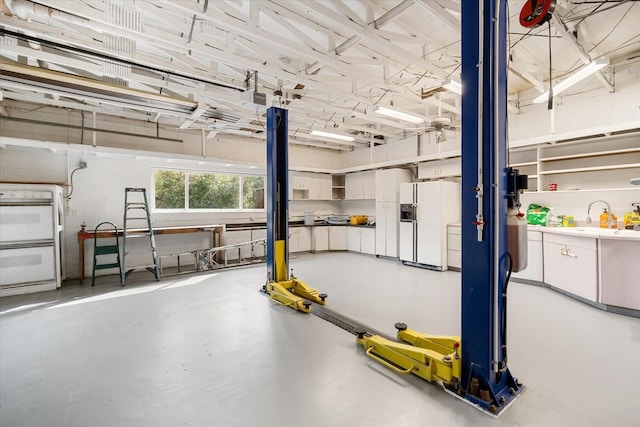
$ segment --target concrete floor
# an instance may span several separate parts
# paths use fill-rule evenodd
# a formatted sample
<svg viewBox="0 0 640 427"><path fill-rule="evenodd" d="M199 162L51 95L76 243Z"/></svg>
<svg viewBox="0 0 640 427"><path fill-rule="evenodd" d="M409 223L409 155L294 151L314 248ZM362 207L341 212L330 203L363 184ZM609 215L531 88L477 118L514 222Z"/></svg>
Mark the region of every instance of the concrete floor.
<svg viewBox="0 0 640 427"><path fill-rule="evenodd" d="M277 305L258 292L266 274L264 265L210 273L166 278L159 283L150 281L150 273L140 273L120 289L115 276L99 278L96 288L69 283L58 291L0 299L0 425L10 426L459 426L637 426L640 416L640 320L601 311L546 289L514 283L509 287L509 368L529 388L497 421L414 376L399 376L367 358L353 336L318 318ZM395 334L394 323L402 320L415 329L438 334L460 334L460 273L436 272L401 265L397 262L357 254L331 253L299 256L291 261L297 275L329 296L330 308L389 334Z"/></svg>

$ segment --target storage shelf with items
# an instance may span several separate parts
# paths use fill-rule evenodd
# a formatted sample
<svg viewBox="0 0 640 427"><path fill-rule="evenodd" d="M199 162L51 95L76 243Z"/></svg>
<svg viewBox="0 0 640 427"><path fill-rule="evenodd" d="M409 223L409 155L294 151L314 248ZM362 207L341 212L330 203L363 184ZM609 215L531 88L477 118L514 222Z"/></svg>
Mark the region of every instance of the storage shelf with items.
<svg viewBox="0 0 640 427"><path fill-rule="evenodd" d="M537 147L513 149L509 154L510 166L519 169L521 173L529 175L529 191L549 191L564 190L570 191L590 189L629 188L631 179L640 175L640 145L638 136L630 135L619 136L589 140L567 142Z"/></svg>

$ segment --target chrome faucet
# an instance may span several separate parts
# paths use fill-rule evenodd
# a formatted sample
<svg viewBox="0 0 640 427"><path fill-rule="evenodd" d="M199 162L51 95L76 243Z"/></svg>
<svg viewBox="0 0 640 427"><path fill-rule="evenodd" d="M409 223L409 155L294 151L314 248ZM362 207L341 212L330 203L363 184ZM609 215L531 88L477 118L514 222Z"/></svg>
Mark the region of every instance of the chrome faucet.
<svg viewBox="0 0 640 427"><path fill-rule="evenodd" d="M590 210L593 204L599 202L605 204L607 208L608 222L608 228L611 229L613 228L613 222L611 212L611 208L608 202L607 202L603 200L598 200L591 202L588 207L588 214L586 220L587 225L592 223L591 217L589 216L590 212Z"/></svg>

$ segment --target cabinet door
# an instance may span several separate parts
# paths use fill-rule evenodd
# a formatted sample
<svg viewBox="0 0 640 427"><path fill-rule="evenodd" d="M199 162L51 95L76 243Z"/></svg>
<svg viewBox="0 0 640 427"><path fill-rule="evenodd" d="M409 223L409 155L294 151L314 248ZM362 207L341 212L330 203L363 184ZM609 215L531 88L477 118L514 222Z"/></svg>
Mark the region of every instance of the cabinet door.
<svg viewBox="0 0 640 427"><path fill-rule="evenodd" d="M368 171L362 172L363 190L363 199L376 199L376 184L375 171Z"/></svg>
<svg viewBox="0 0 640 427"><path fill-rule="evenodd" d="M527 254L527 267L522 271L517 273L513 273L513 277L540 282L543 282L543 255L542 232L538 231L528 231Z"/></svg>
<svg viewBox="0 0 640 427"><path fill-rule="evenodd" d="M232 245L236 244L249 242L251 239L251 230L240 230L238 231L227 231L225 234L225 245ZM231 260L237 260L239 255L239 250L241 258L249 258L251 255L251 250L249 245L246 245L241 248L242 249L234 248L226 250L226 259Z"/></svg>
<svg viewBox="0 0 640 427"><path fill-rule="evenodd" d="M295 171L291 173L291 185L292 189L297 190L309 190L308 175L303 172L295 172Z"/></svg>
<svg viewBox="0 0 640 427"><path fill-rule="evenodd" d="M363 199L363 184L362 175L359 173L353 173L345 175L345 199L348 200Z"/></svg>
<svg viewBox="0 0 640 427"><path fill-rule="evenodd" d="M638 262L638 254L640 254L640 241L633 241L600 239L601 259L601 275L602 303L622 307L640 310L640 286L638 286L638 277L640 277L640 265Z"/></svg>
<svg viewBox="0 0 640 427"><path fill-rule="evenodd" d="M376 203L376 217L375 240L375 254L377 255L386 256L386 226L387 228L386 219L386 203Z"/></svg>
<svg viewBox="0 0 640 427"><path fill-rule="evenodd" d="M386 256L391 257L398 257L398 238L399 216L396 202L386 204L385 212L385 231L386 235L385 242L385 248Z"/></svg>
<svg viewBox="0 0 640 427"><path fill-rule="evenodd" d="M369 228L361 228L360 245L360 249L361 253L371 254L372 255L376 253L376 230Z"/></svg>
<svg viewBox="0 0 640 427"><path fill-rule="evenodd" d="M375 178L376 202L384 202L388 201L387 182L386 182L389 177L387 170L376 170L375 173Z"/></svg>
<svg viewBox="0 0 640 427"><path fill-rule="evenodd" d="M299 252L299 232L298 232L301 227L293 227L289 228L289 252L292 253Z"/></svg>
<svg viewBox="0 0 640 427"><path fill-rule="evenodd" d="M418 166L418 179L431 179L438 178L439 174L439 168L436 161L429 161L431 162L420 163Z"/></svg>
<svg viewBox="0 0 640 427"><path fill-rule="evenodd" d="M307 252L311 251L311 227L298 227L298 252Z"/></svg>
<svg viewBox="0 0 640 427"><path fill-rule="evenodd" d="M596 238L585 238L570 236L562 236L546 233L543 244L544 262L544 281L548 284L557 288L592 301L598 301L598 277L596 243Z"/></svg>
<svg viewBox="0 0 640 427"><path fill-rule="evenodd" d="M461 161L460 157L454 157L456 158L447 159L439 161L437 166L438 168L438 177L446 177L461 176Z"/></svg>
<svg viewBox="0 0 640 427"><path fill-rule="evenodd" d="M361 252L361 229L356 227L347 227L347 250L354 252Z"/></svg>
<svg viewBox="0 0 640 427"><path fill-rule="evenodd" d="M328 226L329 236L329 250L338 251L343 251L347 250L347 226Z"/></svg>
<svg viewBox="0 0 640 427"><path fill-rule="evenodd" d="M253 244L253 257L265 257L265 252L266 244L267 243L263 242ZM262 229L258 230L252 230L251 235L251 240L266 239L266 235L267 233L266 229Z"/></svg>
<svg viewBox="0 0 640 427"><path fill-rule="evenodd" d="M329 227L322 226L320 227L313 227L312 236L312 249L314 252L319 251L325 251L329 250L329 236L328 231Z"/></svg>
<svg viewBox="0 0 640 427"><path fill-rule="evenodd" d="M332 176L329 174L317 174L318 178L319 188L318 200L332 200L333 196L332 187Z"/></svg>
<svg viewBox="0 0 640 427"><path fill-rule="evenodd" d="M320 178L318 174L312 173L306 173L306 184L309 191L308 195L308 199L313 200L318 200L321 198L320 195L321 190L320 189Z"/></svg>

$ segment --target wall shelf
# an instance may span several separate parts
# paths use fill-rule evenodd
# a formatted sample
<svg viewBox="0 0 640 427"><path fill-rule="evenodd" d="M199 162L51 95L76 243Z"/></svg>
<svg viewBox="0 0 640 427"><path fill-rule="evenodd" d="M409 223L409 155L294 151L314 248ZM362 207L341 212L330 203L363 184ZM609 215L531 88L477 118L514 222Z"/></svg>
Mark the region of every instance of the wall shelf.
<svg viewBox="0 0 640 427"><path fill-rule="evenodd" d="M616 170L623 169L640 168L640 163L634 163L630 164L626 164L605 166L601 166L580 168L560 169L549 171L539 171L539 175L545 175L564 174L568 173L591 172L595 171Z"/></svg>
<svg viewBox="0 0 640 427"><path fill-rule="evenodd" d="M593 157L609 156L611 155L626 154L640 152L640 148L629 148L625 149L602 151L576 154L559 156L552 157L540 158L540 162L550 162L555 161L575 159ZM535 164L535 162L532 163Z"/></svg>
<svg viewBox="0 0 640 427"><path fill-rule="evenodd" d="M615 188L622 189L632 187L629 183L630 179L640 174L640 147L637 135L629 135L624 137L615 137L566 143L562 143L531 147L527 149L520 148L509 153L512 167L518 168L522 174L528 175L529 181L529 190L534 191L546 191L550 184L555 184L558 189L565 190L575 188L589 189L606 188Z"/></svg>

